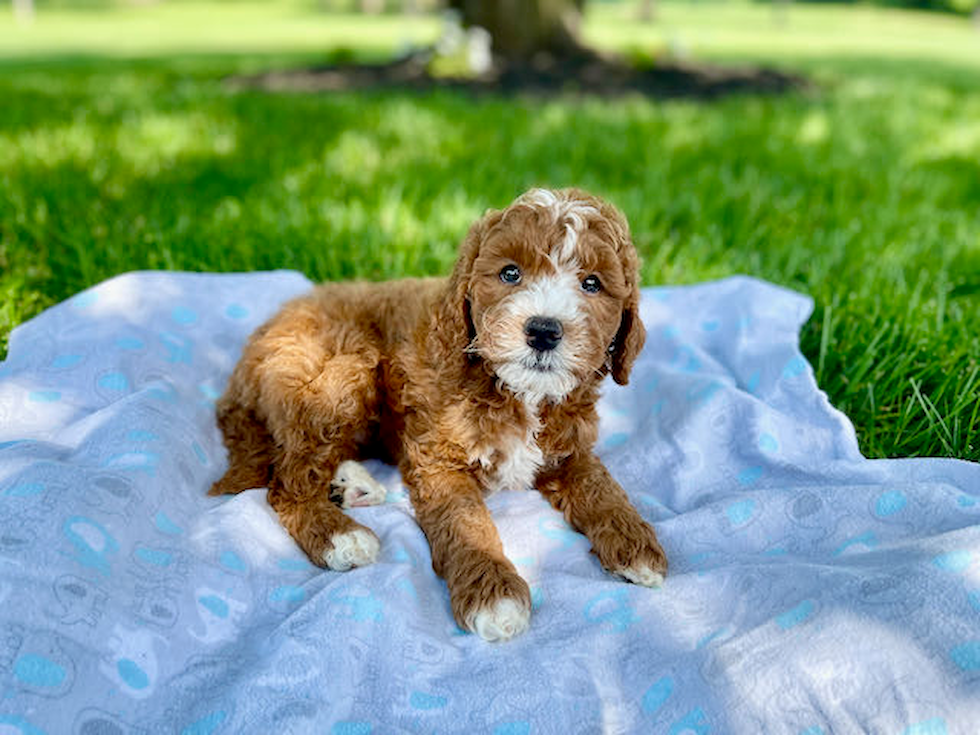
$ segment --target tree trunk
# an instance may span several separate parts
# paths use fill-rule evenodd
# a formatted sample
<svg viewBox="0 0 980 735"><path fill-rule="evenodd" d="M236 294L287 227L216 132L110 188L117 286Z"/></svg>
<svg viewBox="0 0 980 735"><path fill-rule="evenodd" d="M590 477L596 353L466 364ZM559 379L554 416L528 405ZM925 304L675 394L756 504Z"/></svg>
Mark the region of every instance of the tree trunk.
<svg viewBox="0 0 980 735"><path fill-rule="evenodd" d="M463 27L481 26L491 34L493 53L509 61L526 62L543 53L557 57L566 57L581 54L583 49L578 40L582 11L585 0L449 0L449 6L460 12Z"/></svg>

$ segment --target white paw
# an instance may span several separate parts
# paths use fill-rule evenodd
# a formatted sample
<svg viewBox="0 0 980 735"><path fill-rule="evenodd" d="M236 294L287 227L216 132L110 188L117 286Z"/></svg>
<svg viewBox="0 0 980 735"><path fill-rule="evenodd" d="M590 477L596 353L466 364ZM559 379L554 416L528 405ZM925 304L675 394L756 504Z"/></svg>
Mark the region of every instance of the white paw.
<svg viewBox="0 0 980 735"><path fill-rule="evenodd" d="M493 606L484 608L473 614L468 622L468 627L486 641L502 641L507 640L523 632L529 627L530 617L530 609L521 602L511 598L504 597L496 602Z"/></svg>
<svg viewBox="0 0 980 735"><path fill-rule="evenodd" d="M386 494L386 489L381 483L377 482L361 464L353 460L347 460L339 465L331 482L332 494L338 494L342 497L341 507L346 508L377 505L385 502Z"/></svg>
<svg viewBox="0 0 980 735"><path fill-rule="evenodd" d="M633 583L647 587L658 588L662 586L664 582L664 575L656 571L644 564L639 564L632 567L623 568L615 571L616 574Z"/></svg>
<svg viewBox="0 0 980 735"><path fill-rule="evenodd" d="M347 532L335 534L331 537L332 547L324 552L323 557L324 561L329 568L336 571L346 571L354 567L365 566L372 563L377 559L380 549L380 542L373 532L365 528L356 528Z"/></svg>

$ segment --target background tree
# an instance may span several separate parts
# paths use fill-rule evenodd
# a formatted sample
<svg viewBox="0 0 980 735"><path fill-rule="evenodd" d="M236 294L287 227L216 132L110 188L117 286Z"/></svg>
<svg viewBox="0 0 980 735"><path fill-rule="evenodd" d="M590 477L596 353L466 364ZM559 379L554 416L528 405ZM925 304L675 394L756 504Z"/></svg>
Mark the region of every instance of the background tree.
<svg viewBox="0 0 980 735"><path fill-rule="evenodd" d="M512 63L527 63L544 54L559 58L579 56L588 53L578 39L585 0L449 0L448 5L459 12L464 27L481 26L491 34L493 55Z"/></svg>

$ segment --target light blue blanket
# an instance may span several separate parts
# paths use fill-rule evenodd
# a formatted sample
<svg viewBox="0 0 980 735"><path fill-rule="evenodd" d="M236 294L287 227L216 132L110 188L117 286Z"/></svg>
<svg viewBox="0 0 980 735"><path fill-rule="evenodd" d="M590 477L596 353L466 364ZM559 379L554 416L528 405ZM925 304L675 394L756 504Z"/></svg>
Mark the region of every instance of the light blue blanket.
<svg viewBox="0 0 980 735"><path fill-rule="evenodd" d="M849 420L829 405L796 343L812 305L806 297L748 278L734 278L694 287L647 289L642 302L649 341L627 388L605 387L599 452L639 509L655 525L673 566L663 589L627 585L603 572L589 548L535 492L502 493L488 499L509 555L532 587L535 610L529 633L496 646L458 630L395 470L376 463L371 467L389 489L387 504L353 512L383 540L379 563L344 574L311 566L269 512L261 490L217 499L204 496L226 461L212 408L248 334L283 301L311 285L297 273L237 275L138 273L116 277L47 311L14 331L0 374L0 733L11 733L455 733L792 733L969 734L980 730L980 465L940 459L869 461L860 455Z"/></svg>

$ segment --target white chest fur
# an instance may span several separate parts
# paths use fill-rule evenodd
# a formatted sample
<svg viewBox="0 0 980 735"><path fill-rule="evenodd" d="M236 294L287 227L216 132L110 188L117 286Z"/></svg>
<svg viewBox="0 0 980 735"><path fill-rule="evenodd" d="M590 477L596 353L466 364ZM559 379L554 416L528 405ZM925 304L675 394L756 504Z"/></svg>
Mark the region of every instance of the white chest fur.
<svg viewBox="0 0 980 735"><path fill-rule="evenodd" d="M522 441L517 437L508 445L501 449L491 475L488 490L494 492L501 490L525 490L533 487L536 475L543 462L543 455L536 441L533 436L528 436L526 440Z"/></svg>
<svg viewBox="0 0 980 735"><path fill-rule="evenodd" d="M535 478L543 462L543 454L537 442L536 435L540 427L536 411L528 407L528 415L531 420L530 424L523 437L518 433L508 434L496 448L491 461L485 464L489 472L489 479L486 490L491 493L500 490L523 490L533 488Z"/></svg>

